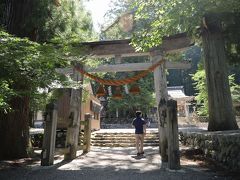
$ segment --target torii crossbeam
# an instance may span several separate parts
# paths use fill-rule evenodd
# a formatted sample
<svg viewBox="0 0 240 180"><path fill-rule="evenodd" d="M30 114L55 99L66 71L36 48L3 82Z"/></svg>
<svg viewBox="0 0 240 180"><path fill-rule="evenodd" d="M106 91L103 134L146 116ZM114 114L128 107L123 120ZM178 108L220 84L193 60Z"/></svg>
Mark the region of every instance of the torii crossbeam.
<svg viewBox="0 0 240 180"><path fill-rule="evenodd" d="M166 37L164 37L161 45L156 47L152 48L145 52L140 52L136 51L134 47L131 44L131 39L121 40L102 41L92 42L86 42L80 43L80 45L83 49L83 54L88 55L90 55L98 57L115 57L116 55L120 55L121 57L142 56L148 56L165 53L169 53L179 51L187 48L192 45L192 43L189 37L187 37L186 33L182 33L180 34L174 35Z"/></svg>

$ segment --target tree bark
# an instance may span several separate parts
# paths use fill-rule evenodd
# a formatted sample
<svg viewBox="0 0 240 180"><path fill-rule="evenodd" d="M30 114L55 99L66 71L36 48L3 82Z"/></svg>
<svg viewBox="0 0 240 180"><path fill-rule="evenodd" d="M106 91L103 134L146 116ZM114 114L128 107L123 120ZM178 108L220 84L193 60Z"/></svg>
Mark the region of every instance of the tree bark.
<svg viewBox="0 0 240 180"><path fill-rule="evenodd" d="M19 98L21 97L15 97L11 102L11 106L13 110L14 111L7 114L3 113L5 112L0 112L0 132L1 142L0 155L0 159L11 159L18 158L27 157L27 151L29 135L28 121L29 105L29 98L25 97Z"/></svg>
<svg viewBox="0 0 240 180"><path fill-rule="evenodd" d="M10 113L0 112L0 132L1 142L0 155L0 159L7 159L27 157L27 150L29 138L29 129L28 125L29 117L29 97L25 95L21 97L15 97L10 100L10 103L12 110ZM5 0L4 3L5 7L3 12L5 20L4 19L5 26L8 32L19 37L28 37L32 40L36 40L35 36L30 32L33 32L34 28L29 26L29 16L31 18L34 1L30 0ZM25 82L15 82L14 89L19 92L30 91L30 85L21 85Z"/></svg>
<svg viewBox="0 0 240 180"><path fill-rule="evenodd" d="M6 28L9 33L17 36L18 37L26 37L33 41L37 41L38 32L37 28L33 26L30 20L33 14L33 11L34 4L35 2L35 6L37 1L33 0L6 0L5 3L5 23Z"/></svg>
<svg viewBox="0 0 240 180"><path fill-rule="evenodd" d="M226 53L225 51L224 42L222 31L222 26L221 22L215 14L209 14L204 17L202 27L202 39L204 54L204 62L206 74L207 88L208 94L209 116L209 120L208 129L209 131L230 130L238 129L235 116L233 110L232 100L230 90L229 82L228 77Z"/></svg>

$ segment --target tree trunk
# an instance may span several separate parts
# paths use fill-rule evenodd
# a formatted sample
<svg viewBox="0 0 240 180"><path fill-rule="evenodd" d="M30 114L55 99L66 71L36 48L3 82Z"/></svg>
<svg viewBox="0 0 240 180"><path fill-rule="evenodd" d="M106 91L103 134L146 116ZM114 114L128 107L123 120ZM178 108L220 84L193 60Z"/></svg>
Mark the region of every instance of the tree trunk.
<svg viewBox="0 0 240 180"><path fill-rule="evenodd" d="M28 124L29 102L29 98L25 97L21 98L17 97L12 100L11 105L13 112L6 114L4 112L0 112L0 127L1 131L0 132L1 142L0 155L0 159L11 159L18 158L27 157L27 151L29 132Z"/></svg>
<svg viewBox="0 0 240 180"><path fill-rule="evenodd" d="M15 97L11 99L10 103L12 110L10 113L0 112L0 132L1 142L0 155L0 159L3 159L27 157L27 151L29 136L28 119L29 121L29 97L25 96L21 97ZM3 15L5 19L4 21L7 31L11 34L13 34L19 37L28 37L32 40L36 40L36 36L31 32L35 32L33 27L29 27L29 18L31 17L33 9L34 1L30 0L5 0L4 3L5 6ZM15 90L21 92L27 91L31 88L29 86L27 90L25 85L21 85L22 82L15 82L14 87Z"/></svg>
<svg viewBox="0 0 240 180"><path fill-rule="evenodd" d="M19 37L27 37L31 40L33 41L37 41L37 28L35 27L31 27L33 26L30 20L33 15L33 12L34 2L36 6L37 1L33 0L6 0L5 9L5 15L6 21L5 19L6 27L7 31L11 34L13 34Z"/></svg>
<svg viewBox="0 0 240 180"><path fill-rule="evenodd" d="M226 54L224 46L224 41L222 31L221 23L217 16L213 14L210 14L205 16L203 20L202 31L202 38L204 54L206 76L208 95L209 117L208 131L229 130L239 129L238 128L233 110L231 94L230 93L230 89L228 77Z"/></svg>

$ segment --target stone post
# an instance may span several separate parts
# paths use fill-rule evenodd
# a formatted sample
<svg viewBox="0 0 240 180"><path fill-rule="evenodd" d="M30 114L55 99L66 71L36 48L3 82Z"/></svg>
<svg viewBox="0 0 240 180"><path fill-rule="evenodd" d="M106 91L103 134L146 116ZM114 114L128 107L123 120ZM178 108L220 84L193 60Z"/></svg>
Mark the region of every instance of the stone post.
<svg viewBox="0 0 240 180"><path fill-rule="evenodd" d="M53 165L54 161L54 155L55 147L56 135L57 117L57 106L55 103L51 103L46 106L45 121L44 134L42 150L41 157L41 166L48 166Z"/></svg>
<svg viewBox="0 0 240 180"><path fill-rule="evenodd" d="M178 128L177 113L177 102L174 100L168 100L167 103L167 123L168 141L168 168L171 169L175 170L180 169L180 161L179 142Z"/></svg>

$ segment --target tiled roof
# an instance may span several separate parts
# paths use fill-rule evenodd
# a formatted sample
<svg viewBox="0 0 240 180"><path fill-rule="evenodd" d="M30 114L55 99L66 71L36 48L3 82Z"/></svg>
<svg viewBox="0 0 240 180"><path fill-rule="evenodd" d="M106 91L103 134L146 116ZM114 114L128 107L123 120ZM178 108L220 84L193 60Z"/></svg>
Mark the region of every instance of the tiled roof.
<svg viewBox="0 0 240 180"><path fill-rule="evenodd" d="M183 100L188 101L193 100L194 97L193 96L189 96L185 95L184 91L183 86L172 86L174 87L169 87L167 88L168 92L168 94L172 99L177 100Z"/></svg>

